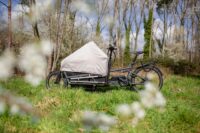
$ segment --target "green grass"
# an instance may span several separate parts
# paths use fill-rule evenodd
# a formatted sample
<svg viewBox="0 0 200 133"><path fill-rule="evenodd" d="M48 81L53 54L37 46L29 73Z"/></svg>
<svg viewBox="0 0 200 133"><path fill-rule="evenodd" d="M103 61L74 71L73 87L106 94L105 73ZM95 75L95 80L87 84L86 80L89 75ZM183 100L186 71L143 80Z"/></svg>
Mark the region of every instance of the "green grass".
<svg viewBox="0 0 200 133"><path fill-rule="evenodd" d="M0 116L0 132L10 133L8 132L27 133L25 132L34 133L74 133L81 132L81 124L77 120L80 116L80 111L85 110L89 110L102 111L115 116L115 109L118 104L125 103L131 103L139 98L137 93L132 91L127 90L124 88L120 88L114 87L108 91L102 92L104 91L92 92L86 91L82 88L57 88L49 91L45 89L44 85L41 85L35 88L26 83L20 78L14 78L6 83L2 83L3 87L8 89L20 96L26 97L35 107L39 111L41 115L40 120L36 123L32 123L31 118L27 116L25 117L15 116L11 116L7 114ZM147 111L147 115L144 120L140 122L136 128L132 128L130 124L126 123L121 123L111 129L110 132L115 133L139 133L196 133L200 132L200 78L185 77L175 76L168 76L165 80L164 86L162 89L162 91L167 100L167 104L164 113L159 113L157 109L152 109Z"/></svg>

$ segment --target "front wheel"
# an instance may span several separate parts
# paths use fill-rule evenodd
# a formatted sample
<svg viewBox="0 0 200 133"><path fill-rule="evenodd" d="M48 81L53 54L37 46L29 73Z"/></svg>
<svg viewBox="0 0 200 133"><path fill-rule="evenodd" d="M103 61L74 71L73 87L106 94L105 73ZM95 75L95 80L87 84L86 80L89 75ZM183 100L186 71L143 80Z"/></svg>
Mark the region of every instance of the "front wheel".
<svg viewBox="0 0 200 133"><path fill-rule="evenodd" d="M150 82L156 86L159 90L162 88L163 84L163 79L161 71L156 67L154 66L144 66L146 67L141 67L136 69L135 71L130 73L129 76L131 87L137 91L144 89L144 86L146 82Z"/></svg>
<svg viewBox="0 0 200 133"><path fill-rule="evenodd" d="M52 88L56 88L60 86L61 76L61 72L59 71L54 71L52 72L47 76L46 81L46 88L48 89Z"/></svg>

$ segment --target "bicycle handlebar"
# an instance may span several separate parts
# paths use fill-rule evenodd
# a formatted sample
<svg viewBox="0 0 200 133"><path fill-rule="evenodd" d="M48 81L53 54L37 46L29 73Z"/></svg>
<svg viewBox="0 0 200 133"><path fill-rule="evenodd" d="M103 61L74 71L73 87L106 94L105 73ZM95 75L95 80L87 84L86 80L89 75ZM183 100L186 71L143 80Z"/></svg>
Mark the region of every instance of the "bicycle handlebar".
<svg viewBox="0 0 200 133"><path fill-rule="evenodd" d="M137 51L135 52L132 53L138 55L145 53L142 51Z"/></svg>
<svg viewBox="0 0 200 133"><path fill-rule="evenodd" d="M115 55L115 59L116 57L115 50L117 50L116 44L116 40L114 43L113 41L113 45L111 44L110 43L108 48L107 49L109 50L107 51L111 53L110 57L111 56L110 58L112 58L112 54L114 54ZM131 65L134 65L136 61L138 56L144 53L143 51L136 51L138 52L134 52L135 56L132 61Z"/></svg>

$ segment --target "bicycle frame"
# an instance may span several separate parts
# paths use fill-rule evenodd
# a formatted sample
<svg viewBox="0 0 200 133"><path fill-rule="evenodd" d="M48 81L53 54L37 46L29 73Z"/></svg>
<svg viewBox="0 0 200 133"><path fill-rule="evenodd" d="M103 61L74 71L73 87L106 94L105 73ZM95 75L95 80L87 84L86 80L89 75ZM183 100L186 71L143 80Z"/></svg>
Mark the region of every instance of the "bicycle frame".
<svg viewBox="0 0 200 133"><path fill-rule="evenodd" d="M115 69L111 69L112 67L112 61L113 53L115 56L115 52L116 48L112 46L109 46L108 51L108 57L109 55L108 64L108 68L107 75L105 76L98 75L96 74L82 73L74 72L60 71L58 75L57 76L55 83L60 81L62 78L64 81L65 86L70 85L90 85L94 87L98 85L105 86L112 84L113 81L116 82L121 86L120 84L122 83L123 85L130 86L130 87L136 85L143 85L146 80L146 79L134 73L135 71L136 70L140 69L144 69L149 66L151 66L152 70L155 66L155 64L156 63L152 62L146 64L142 64L138 67L133 68L137 62L136 62L138 55L143 54L143 52L137 52L136 55L129 66L124 68ZM129 73L125 76L114 76L110 78L110 74L112 72L114 72ZM131 78L135 78L138 77L143 80L139 83L134 83L131 81L130 80L130 75L131 73ZM49 81L47 80L48 81L47 88L49 87ZM52 76L48 76L48 80L50 77ZM161 73L159 69L159 73ZM50 75L52 75L51 72ZM134 72L133 71L134 69Z"/></svg>
<svg viewBox="0 0 200 133"><path fill-rule="evenodd" d="M155 66L155 62L152 61L148 63L144 64L141 61L141 65L137 67L134 68L134 67L137 63L136 61L138 57L138 55L142 54L144 53L140 51L135 53L135 57L133 59L131 63L128 67L115 69L111 69L110 72L117 72L124 73L128 73L127 78L126 76L126 80L121 78L118 75L118 79L121 83L122 82L127 85L131 86L138 85L144 85L144 84L147 79L144 78L132 72L134 70L141 69L145 69L146 67L150 67L151 69L152 70ZM131 72L132 75L131 76L135 78L136 78L136 77L141 79L144 82L138 83L132 83L130 80L128 74L129 76ZM162 73L158 68L159 73L162 75Z"/></svg>

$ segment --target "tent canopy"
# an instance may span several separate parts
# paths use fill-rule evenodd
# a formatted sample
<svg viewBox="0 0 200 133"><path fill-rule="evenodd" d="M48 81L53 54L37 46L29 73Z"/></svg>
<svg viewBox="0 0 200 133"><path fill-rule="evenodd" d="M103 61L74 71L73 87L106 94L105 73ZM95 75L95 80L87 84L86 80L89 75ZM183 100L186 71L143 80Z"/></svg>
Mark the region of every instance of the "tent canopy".
<svg viewBox="0 0 200 133"><path fill-rule="evenodd" d="M83 46L79 49L74 52L67 57L65 58L61 61L61 71L78 72L89 73L94 74L98 74L104 76L108 75L107 74L108 68L108 56L92 41L93 42L89 42Z"/></svg>

